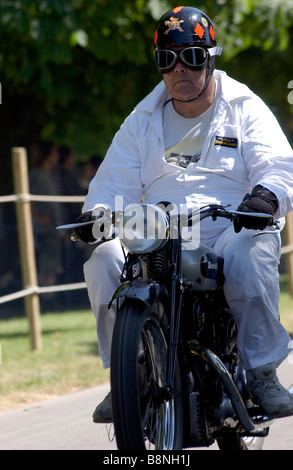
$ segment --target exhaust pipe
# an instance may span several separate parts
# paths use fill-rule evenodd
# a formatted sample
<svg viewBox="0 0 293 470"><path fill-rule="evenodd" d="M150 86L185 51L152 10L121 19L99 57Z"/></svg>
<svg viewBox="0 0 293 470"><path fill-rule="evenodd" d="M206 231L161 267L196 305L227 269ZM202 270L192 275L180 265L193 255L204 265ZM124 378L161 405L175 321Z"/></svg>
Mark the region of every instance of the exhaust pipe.
<svg viewBox="0 0 293 470"><path fill-rule="evenodd" d="M216 371L220 378L226 391L230 398L233 406L244 429L248 432L256 431L265 427L268 427L271 423L271 419L264 417L254 423L249 416L246 407L240 394L226 367L216 354L215 354L209 349L203 346L194 344L190 344L191 352L199 356L210 366ZM292 386L292 394L293 392L293 384Z"/></svg>

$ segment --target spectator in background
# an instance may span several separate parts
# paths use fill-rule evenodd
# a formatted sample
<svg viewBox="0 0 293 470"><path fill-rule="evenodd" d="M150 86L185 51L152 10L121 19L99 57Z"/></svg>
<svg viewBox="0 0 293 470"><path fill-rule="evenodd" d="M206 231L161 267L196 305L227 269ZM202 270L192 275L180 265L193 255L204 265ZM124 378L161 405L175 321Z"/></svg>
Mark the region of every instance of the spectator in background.
<svg viewBox="0 0 293 470"><path fill-rule="evenodd" d="M79 175L80 173L79 182L80 186L84 195L86 195L88 191L88 187L90 182L95 175L103 160L103 159L104 158L97 154L95 155L94 155L90 158L89 162L83 163L80 164L80 170Z"/></svg>
<svg viewBox="0 0 293 470"><path fill-rule="evenodd" d="M68 196L77 196L82 195L82 190L79 183L75 165L74 152L68 146L63 146L59 148L59 154L58 165L55 166L53 170L53 175L55 182L57 194ZM76 216L80 211L82 203L60 203L61 211L62 224L70 223L75 220Z"/></svg>
<svg viewBox="0 0 293 470"><path fill-rule="evenodd" d="M64 196L82 196L83 192L79 183L74 155L74 151L69 146L61 146L59 149L59 156L58 165L53 168L53 175L56 187L57 194ZM73 244L69 238L67 233L61 232L62 254L61 252L62 266L62 272L60 278L60 284L69 284L79 282L83 282L83 273L82 266L87 258L89 252L88 248L79 244ZM72 223L81 211L82 203L69 202L59 203L61 215L62 224ZM66 291L59 295L61 306L66 309L78 306L83 302L83 294L79 291Z"/></svg>
<svg viewBox="0 0 293 470"><path fill-rule="evenodd" d="M56 284L57 277L61 270L61 239L56 232L56 226L62 222L60 208L60 204L56 202L41 202L37 201L32 203L32 213L35 241L39 286L50 286ZM59 156L57 147L52 142L44 142L39 145L36 156L35 162L30 172L30 190L32 194L39 195L57 195L57 190L53 174L53 170L57 165ZM57 296L53 293L41 295L41 300L42 310L51 309L55 308L54 303Z"/></svg>
<svg viewBox="0 0 293 470"><path fill-rule="evenodd" d="M99 156L101 155L96 154L90 158L90 164L93 170L93 177L96 173L96 172L100 166L103 161L103 157Z"/></svg>
<svg viewBox="0 0 293 470"><path fill-rule="evenodd" d="M0 204L0 241L1 245L0 270L0 296L1 294L1 290L6 288L8 284L13 280L14 274L13 269L11 269L11 257L9 253L9 242L5 225L4 220L4 210Z"/></svg>

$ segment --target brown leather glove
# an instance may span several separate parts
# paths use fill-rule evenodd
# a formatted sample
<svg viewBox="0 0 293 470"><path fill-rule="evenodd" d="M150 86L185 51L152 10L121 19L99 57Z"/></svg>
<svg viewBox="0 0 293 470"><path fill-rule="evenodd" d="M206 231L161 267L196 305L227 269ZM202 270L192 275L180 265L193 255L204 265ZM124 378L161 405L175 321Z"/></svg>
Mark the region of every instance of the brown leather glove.
<svg viewBox="0 0 293 470"><path fill-rule="evenodd" d="M250 213L255 212L264 213L269 215L274 216L278 208L278 200L274 193L265 188L261 185L257 185L252 190L251 194L246 194L242 202L237 209L237 211ZM270 224L266 218L251 217L247 217L244 215L237 215L233 221L234 225L234 229L237 234L244 227L248 229L260 230L264 230Z"/></svg>

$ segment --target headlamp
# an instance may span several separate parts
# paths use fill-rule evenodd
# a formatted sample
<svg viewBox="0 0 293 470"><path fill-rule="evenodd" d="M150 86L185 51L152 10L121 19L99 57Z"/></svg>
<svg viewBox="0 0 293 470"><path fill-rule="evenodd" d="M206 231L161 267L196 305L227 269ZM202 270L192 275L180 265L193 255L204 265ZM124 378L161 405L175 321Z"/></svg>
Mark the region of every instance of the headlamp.
<svg viewBox="0 0 293 470"><path fill-rule="evenodd" d="M122 217L119 222L118 229L119 237L124 248L131 253L142 254L162 249L168 241L169 235L169 221L164 211L157 206L148 204L132 204L127 206Z"/></svg>

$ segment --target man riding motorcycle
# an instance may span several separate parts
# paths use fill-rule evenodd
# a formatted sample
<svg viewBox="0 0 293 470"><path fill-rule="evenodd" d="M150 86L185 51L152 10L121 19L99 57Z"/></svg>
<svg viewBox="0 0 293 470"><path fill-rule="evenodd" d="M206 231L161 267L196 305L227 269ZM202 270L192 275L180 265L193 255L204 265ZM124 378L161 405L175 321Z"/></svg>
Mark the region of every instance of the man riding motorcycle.
<svg viewBox="0 0 293 470"><path fill-rule="evenodd" d="M268 213L282 219L293 207L293 152L273 114L262 101L246 86L230 78L223 71L215 70L215 57L222 52L216 41L214 26L208 16L196 8L177 7L163 15L156 26L154 50L157 67L163 79L147 97L139 103L118 131L100 168L90 184L80 221L95 219L107 208L115 209L115 196L121 196L123 207L134 202L157 203L162 200L171 202L176 206L201 206L211 203L228 205L245 213L254 212ZM279 295L278 267L280 256L280 237L275 234L253 237L254 232L265 229L261 217L254 222L240 214L231 227L225 218L215 225L208 218L201 223L200 240L224 258L225 295L238 327L238 347L247 375L247 387L254 401L263 407L269 417L281 417L293 414L293 396L280 385L276 373L277 366L288 356L290 338L280 322L278 313ZM115 305L107 309L113 293L118 286L124 259L118 239L97 246L84 268L90 301L96 318L100 354L105 368L110 367L110 355L112 332L115 319ZM111 402L109 394L92 415L95 422L111 422ZM95 242L97 237L92 232L91 225L75 230L76 236L86 242Z"/></svg>

